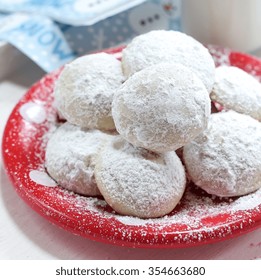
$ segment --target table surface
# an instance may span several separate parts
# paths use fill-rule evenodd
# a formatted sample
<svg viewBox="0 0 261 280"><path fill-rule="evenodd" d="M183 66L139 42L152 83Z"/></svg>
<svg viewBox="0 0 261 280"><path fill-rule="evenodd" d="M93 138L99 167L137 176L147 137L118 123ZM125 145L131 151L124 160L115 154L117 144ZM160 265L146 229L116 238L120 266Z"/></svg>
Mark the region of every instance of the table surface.
<svg viewBox="0 0 261 280"><path fill-rule="evenodd" d="M0 214L1 212L0 227L0 259L5 260L31 260L36 259L53 260L51 259L70 260L86 259L93 260L118 260L122 259L127 260L155 259L174 260L210 260L229 259L238 260L261 259L261 228L242 236L221 242L206 245L198 247L179 249L153 249L129 248L100 243L83 238L72 234L53 225L35 212L18 196L6 175L3 166L1 157ZM32 84L44 75L44 72L28 60L23 66L7 78L0 82L0 134L1 140L6 121L14 106Z"/></svg>

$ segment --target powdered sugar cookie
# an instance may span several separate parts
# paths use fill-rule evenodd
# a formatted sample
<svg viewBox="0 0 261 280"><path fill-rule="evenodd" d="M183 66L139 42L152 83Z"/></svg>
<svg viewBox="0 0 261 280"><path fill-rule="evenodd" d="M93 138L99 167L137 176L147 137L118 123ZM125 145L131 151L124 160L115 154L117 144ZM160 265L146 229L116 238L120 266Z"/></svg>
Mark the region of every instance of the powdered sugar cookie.
<svg viewBox="0 0 261 280"><path fill-rule="evenodd" d="M189 144L184 147L183 152L185 164L189 175L194 183L209 193L222 197L237 196L247 194L256 190L261 187L261 124L256 120L249 116L230 111L211 115L207 129Z"/></svg>
<svg viewBox="0 0 261 280"><path fill-rule="evenodd" d="M136 72L149 66L162 62L166 62L179 63L189 68L196 73L196 74L202 81L210 94L214 83L215 67L214 62L207 48L193 38L183 33L177 31L155 30L148 33L140 35L133 39L131 43L122 51L122 65L124 74L128 77L132 75Z"/></svg>
<svg viewBox="0 0 261 280"><path fill-rule="evenodd" d="M98 186L107 203L116 211L121 214L135 216L143 218L150 218L162 216L173 210L180 200L183 194L185 187L185 175L184 168L180 160L174 152L170 152L163 154L157 154L141 148L134 147L119 136L115 136L106 143L102 151L99 155L95 169L95 175Z"/></svg>
<svg viewBox="0 0 261 280"><path fill-rule="evenodd" d="M136 73L128 79L114 95L112 106L112 113L117 131L121 134L124 139L136 146L141 147L158 152L164 152L178 149L183 146L197 136L206 127L210 112L210 100L209 95L205 87L199 78L189 69L179 64L161 63L142 70Z"/></svg>
<svg viewBox="0 0 261 280"><path fill-rule="evenodd" d="M45 162L46 168L51 177L61 186L67 189L83 195L90 195L92 196L100 194L95 181L94 174L94 169L96 161L96 157L101 145L105 138L111 137L111 135L95 130L85 130L73 125L69 123L65 123L56 130L49 140L47 145Z"/></svg>
<svg viewBox="0 0 261 280"><path fill-rule="evenodd" d="M240 113L247 114L260 121L261 121L261 85L256 79L246 72L237 67L231 66L221 66L216 68L215 83L212 92L210 96L212 100L217 102L223 106L227 109L231 109Z"/></svg>
<svg viewBox="0 0 261 280"><path fill-rule="evenodd" d="M98 53L81 57L66 65L56 83L54 93L56 106L66 120L76 125L87 128L94 129L94 128L107 130L114 129L114 124L111 115L111 104L113 95L115 91L122 83L124 79L121 68L121 63L111 55L104 53Z"/></svg>

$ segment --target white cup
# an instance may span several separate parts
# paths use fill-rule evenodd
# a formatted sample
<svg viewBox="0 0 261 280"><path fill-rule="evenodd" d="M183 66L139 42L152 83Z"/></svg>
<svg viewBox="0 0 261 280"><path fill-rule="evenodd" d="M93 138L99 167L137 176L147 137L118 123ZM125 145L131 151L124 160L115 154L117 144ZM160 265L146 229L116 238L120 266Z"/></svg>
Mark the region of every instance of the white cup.
<svg viewBox="0 0 261 280"><path fill-rule="evenodd" d="M204 44L214 44L240 51L247 52L254 52L261 48L261 0L182 0L182 30Z"/></svg>

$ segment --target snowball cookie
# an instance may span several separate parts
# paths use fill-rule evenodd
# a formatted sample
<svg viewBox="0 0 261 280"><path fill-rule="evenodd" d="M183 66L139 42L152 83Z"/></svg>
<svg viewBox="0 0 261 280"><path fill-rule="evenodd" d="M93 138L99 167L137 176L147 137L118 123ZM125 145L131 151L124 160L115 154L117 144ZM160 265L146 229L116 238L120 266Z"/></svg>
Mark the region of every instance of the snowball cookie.
<svg viewBox="0 0 261 280"><path fill-rule="evenodd" d="M186 144L194 138L206 127L210 112L211 105L209 95L205 87L199 78L189 69L179 64L162 63L144 69L136 73L128 79L114 95L112 106L112 113L117 131L122 135L122 137L134 145L140 147L157 152L163 152L175 150Z"/></svg>
<svg viewBox="0 0 261 280"><path fill-rule="evenodd" d="M237 67L229 66L221 66L216 69L216 73L214 86L212 92L210 96L212 100L217 102L221 105L227 109L231 109L240 113L247 114L260 121L261 121L261 85L256 79L246 72Z"/></svg>
<svg viewBox="0 0 261 280"><path fill-rule="evenodd" d="M95 181L94 174L94 169L96 161L96 157L99 151L101 144L105 138L113 137L111 135L95 130L85 130L69 123L65 123L58 128L51 136L47 145L45 159L45 165L48 172L53 179L56 180L59 185L67 189L80 194L94 196L100 194Z"/></svg>
<svg viewBox="0 0 261 280"><path fill-rule="evenodd" d="M98 186L107 203L117 212L124 215L136 216L142 218L152 218L162 216L173 210L180 200L183 194L185 187L185 175L184 168L180 160L174 152L169 152L162 154L157 154L141 148L134 147L119 136L115 136L106 143L98 157L95 169L95 175Z"/></svg>
<svg viewBox="0 0 261 280"><path fill-rule="evenodd" d="M185 164L189 175L193 182L210 194L216 195L222 197L227 197L244 195L254 191L261 187L261 124L256 120L249 116L230 111L211 115L207 129L189 144L185 146L183 152Z"/></svg>
<svg viewBox="0 0 261 280"><path fill-rule="evenodd" d="M55 103L57 108L67 121L71 123L85 128L110 130L115 128L111 115L111 104L113 95L116 89L121 85L124 80L120 61L119 61L111 55L104 53L98 53L96 54L88 55L81 57L66 65L58 79L54 91Z"/></svg>
<svg viewBox="0 0 261 280"><path fill-rule="evenodd" d="M177 31L155 30L148 33L140 35L133 39L131 43L122 51L122 65L124 74L128 77L140 70L152 65L162 62L168 62L179 63L193 70L203 82L210 94L214 83L215 71L215 65L212 57L207 48L193 38L183 33Z"/></svg>

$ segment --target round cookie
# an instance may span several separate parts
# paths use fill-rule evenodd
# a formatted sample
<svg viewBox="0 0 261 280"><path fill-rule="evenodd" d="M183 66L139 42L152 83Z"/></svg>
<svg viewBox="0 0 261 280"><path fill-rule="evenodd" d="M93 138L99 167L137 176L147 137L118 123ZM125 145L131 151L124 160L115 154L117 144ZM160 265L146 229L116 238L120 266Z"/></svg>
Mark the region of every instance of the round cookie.
<svg viewBox="0 0 261 280"><path fill-rule="evenodd" d="M136 146L141 147L157 152L163 152L175 150L183 146L197 136L206 127L210 112L210 100L209 95L205 87L199 78L189 69L179 64L161 63L142 70L136 73L128 79L114 95L112 106L112 113L117 131L121 134L124 139Z"/></svg>
<svg viewBox="0 0 261 280"><path fill-rule="evenodd" d="M190 36L180 32L171 30L170 31L162 30L155 30L135 37L132 41L122 52L122 61L123 71L126 77L133 75L136 72L149 66L162 62L179 63L191 69L202 81L210 94L214 83L215 73L215 64L207 48Z"/></svg>
<svg viewBox="0 0 261 280"><path fill-rule="evenodd" d="M51 136L47 144L45 158L45 165L48 172L53 179L61 186L67 189L83 195L88 195L92 196L99 195L100 193L97 187L94 176L94 169L96 162L96 157L103 141L112 136L96 130L84 130L67 122L59 127Z"/></svg>
<svg viewBox="0 0 261 280"><path fill-rule="evenodd" d="M115 128L111 114L111 104L113 95L115 91L122 83L124 79L121 67L121 62L111 55L104 53L98 53L96 54L88 55L78 58L64 67L56 83L54 91L55 103L56 106L65 119L71 123L85 128L94 129L110 130Z"/></svg>
<svg viewBox="0 0 261 280"><path fill-rule="evenodd" d="M119 136L115 136L105 144L102 151L99 155L95 169L95 177L100 191L108 204L117 212L124 215L136 216L142 218L150 218L159 217L169 213L173 210L180 200L184 192L186 181L184 168L175 152L170 152L163 154L157 154L141 148L134 147Z"/></svg>
<svg viewBox="0 0 261 280"><path fill-rule="evenodd" d="M191 179L195 184L203 189L210 194L216 195L222 197L228 197L244 195L252 192L261 187L261 124L256 120L248 116L232 111L228 111L211 115L207 129L189 144L184 147L183 152L184 160L188 174Z"/></svg>
<svg viewBox="0 0 261 280"><path fill-rule="evenodd" d="M237 67L229 66L221 66L216 68L215 81L214 86L212 92L210 96L212 100L217 102L221 105L227 109L231 109L240 113L246 114L260 121L261 121L261 85L256 79L246 72Z"/></svg>

